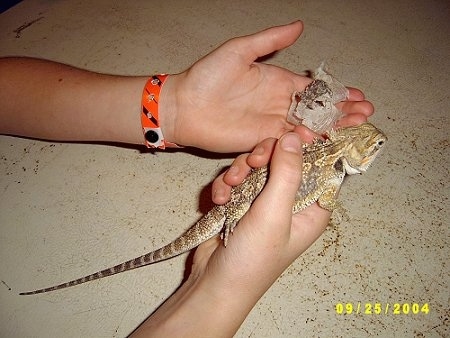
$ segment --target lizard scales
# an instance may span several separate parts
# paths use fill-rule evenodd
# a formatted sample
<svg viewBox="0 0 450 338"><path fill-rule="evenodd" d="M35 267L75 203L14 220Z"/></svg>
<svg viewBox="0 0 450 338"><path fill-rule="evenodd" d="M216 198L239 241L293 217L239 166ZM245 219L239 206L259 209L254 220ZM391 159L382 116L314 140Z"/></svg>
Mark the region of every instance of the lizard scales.
<svg viewBox="0 0 450 338"><path fill-rule="evenodd" d="M297 213L316 202L323 208L332 211L339 206L336 196L346 174L355 174L365 172L378 154L387 139L383 133L370 123L365 123L358 126L343 128L329 132L328 137L325 141L316 140L310 145L303 145L303 164L302 181L293 205L293 213ZM244 215L263 188L269 176L269 167L265 166L253 170L243 182L232 189L230 201L223 205L216 205L195 224L177 239L161 248L125 262L84 277L54 286L33 291L20 293L20 295L31 295L53 291L73 286L154 263L174 257L192 249L221 232L226 246L229 234Z"/></svg>

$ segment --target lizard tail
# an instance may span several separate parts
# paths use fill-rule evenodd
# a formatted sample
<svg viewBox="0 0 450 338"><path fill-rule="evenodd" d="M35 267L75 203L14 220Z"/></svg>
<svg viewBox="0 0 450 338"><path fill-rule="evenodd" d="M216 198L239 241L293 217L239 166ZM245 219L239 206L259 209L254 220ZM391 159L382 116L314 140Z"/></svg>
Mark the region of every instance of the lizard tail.
<svg viewBox="0 0 450 338"><path fill-rule="evenodd" d="M206 215L183 235L172 242L158 249L146 254L114 266L74 280L51 287L21 293L18 295L32 295L44 293L62 289L82 284L91 281L116 274L165 260L177 256L194 248L203 242L213 237L220 232L225 221L225 217L210 212ZM214 226L210 227L212 221Z"/></svg>
<svg viewBox="0 0 450 338"><path fill-rule="evenodd" d="M93 274L64 283L54 286L40 289L32 291L19 293L19 295L33 295L57 290L65 288L82 284L87 282L122 272L126 270L135 268L138 266L132 266L133 261L135 260L132 260L119 264L113 267L99 271Z"/></svg>

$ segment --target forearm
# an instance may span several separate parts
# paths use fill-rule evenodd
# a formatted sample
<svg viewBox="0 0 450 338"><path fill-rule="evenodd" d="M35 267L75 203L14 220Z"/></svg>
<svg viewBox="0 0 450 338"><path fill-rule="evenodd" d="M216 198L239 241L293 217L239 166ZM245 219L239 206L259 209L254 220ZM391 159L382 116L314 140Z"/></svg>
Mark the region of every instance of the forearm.
<svg viewBox="0 0 450 338"><path fill-rule="evenodd" d="M237 331L262 294L251 292L242 294L238 287L230 294L220 294L219 290L224 288L214 288L211 284L205 285L211 281L200 278L195 280L191 278L130 336L134 338L165 337L232 337Z"/></svg>
<svg viewBox="0 0 450 338"><path fill-rule="evenodd" d="M0 133L13 135L55 140L70 141L101 141L135 143L142 143L143 139L140 124L140 106L142 91L146 81L147 77L124 77L99 74L48 61L26 58L2 58L0 64Z"/></svg>

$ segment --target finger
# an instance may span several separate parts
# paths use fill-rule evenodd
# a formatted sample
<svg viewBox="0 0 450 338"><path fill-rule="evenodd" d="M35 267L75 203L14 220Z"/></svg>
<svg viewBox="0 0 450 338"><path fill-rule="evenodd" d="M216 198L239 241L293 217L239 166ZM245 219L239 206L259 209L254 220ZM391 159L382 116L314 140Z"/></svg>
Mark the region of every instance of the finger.
<svg viewBox="0 0 450 338"><path fill-rule="evenodd" d="M224 173L220 175L213 181L212 188L212 200L215 204L220 205L224 204L229 201L232 187L224 182L223 178L224 178L225 173Z"/></svg>
<svg viewBox="0 0 450 338"><path fill-rule="evenodd" d="M328 225L330 220L331 212L322 208L316 203L315 203L293 216L293 225L291 235L291 241L295 250L293 251L294 259L303 252L321 235Z"/></svg>
<svg viewBox="0 0 450 338"><path fill-rule="evenodd" d="M345 127L354 126L367 122L367 116L363 114L349 114L340 119L336 122L336 127L340 128L341 127Z"/></svg>
<svg viewBox="0 0 450 338"><path fill-rule="evenodd" d="M251 170L250 166L248 165L246 161L248 154L241 154L235 159L229 169L217 177L214 181L212 185L212 199L214 203L220 205L225 203L229 201L232 187L237 185L241 183Z"/></svg>
<svg viewBox="0 0 450 338"><path fill-rule="evenodd" d="M313 81L313 79L308 77L304 74L294 74L296 75L294 79L295 81L296 91L300 92L304 90L307 85ZM347 101L364 101L365 97L364 93L360 90L356 88L352 87L346 87L348 90L348 96Z"/></svg>
<svg viewBox="0 0 450 338"><path fill-rule="evenodd" d="M303 125L299 125L295 127L294 132L296 132L300 137L303 143L312 143L314 139L318 139L322 138L321 135L318 134L313 131L307 127Z"/></svg>
<svg viewBox="0 0 450 338"><path fill-rule="evenodd" d="M273 138L267 138L258 144L253 151L253 152L248 155L247 162L252 168L256 168L261 167L268 164L271 158L277 139ZM321 136L310 129L303 125L299 125L294 127L293 132L297 133L300 137L303 143L312 143L314 139L321 138Z"/></svg>
<svg viewBox="0 0 450 338"><path fill-rule="evenodd" d="M348 91L349 91L348 100L351 101L362 101L366 98L365 97L364 93L360 90L356 88L351 87L347 87Z"/></svg>
<svg viewBox="0 0 450 338"><path fill-rule="evenodd" d="M374 112L374 106L368 101L344 101L337 104L337 108L343 112L348 115L351 114L362 114L366 116L366 117L371 116Z"/></svg>
<svg viewBox="0 0 450 338"><path fill-rule="evenodd" d="M273 149L277 139L273 138L268 138L259 143L255 148L251 154L241 154L235 159L229 169L214 180L212 187L212 199L215 204L223 204L229 201L232 186L238 186L248 175L252 168L258 168L268 164L273 151Z"/></svg>
<svg viewBox="0 0 450 338"><path fill-rule="evenodd" d="M320 205L316 202L306 208L295 216L303 221L298 223L304 223L300 226L305 230L309 227L312 229L306 231L310 231L318 227L319 233L323 231L329 223L331 212L319 206Z"/></svg>
<svg viewBox="0 0 450 338"><path fill-rule="evenodd" d="M296 21L290 24L270 28L254 34L233 39L228 42L236 44L236 48L239 54L243 56L248 64L253 63L257 58L265 56L271 53L287 47L293 44L301 34L303 30L303 23L300 21Z"/></svg>
<svg viewBox="0 0 450 338"><path fill-rule="evenodd" d="M267 138L259 143L249 155L247 159L247 162L251 167L256 168L261 167L268 164L270 160L272 154L277 140L276 138Z"/></svg>
<svg viewBox="0 0 450 338"><path fill-rule="evenodd" d="M248 164L247 161L249 154L245 153L238 156L233 162L229 169L224 173L223 181L227 184L231 186L235 186L241 183L247 177L250 172L251 168Z"/></svg>

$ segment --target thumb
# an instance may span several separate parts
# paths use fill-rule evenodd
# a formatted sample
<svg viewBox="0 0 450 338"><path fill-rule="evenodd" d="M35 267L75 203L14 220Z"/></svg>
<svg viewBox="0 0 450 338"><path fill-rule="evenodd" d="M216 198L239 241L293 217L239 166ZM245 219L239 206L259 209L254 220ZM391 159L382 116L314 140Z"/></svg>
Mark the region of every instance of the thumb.
<svg viewBox="0 0 450 338"><path fill-rule="evenodd" d="M302 165L302 145L299 135L293 132L288 132L280 138L275 147L270 166L269 179L266 186L254 204L261 203L263 208L259 209L266 213L266 219L285 224L291 226L292 210L294 200L301 181Z"/></svg>
<svg viewBox="0 0 450 338"><path fill-rule="evenodd" d="M274 151L270 167L270 175L267 187L283 201L290 202L290 210L301 181L302 165L302 144L299 135L293 132L288 132L281 137L277 143ZM282 202L281 204L287 204Z"/></svg>
<svg viewBox="0 0 450 338"><path fill-rule="evenodd" d="M293 44L300 36L303 30L303 24L300 20L287 25L286 25L269 28L251 35L238 38L231 40L231 42L236 43L238 53L242 55L249 64L255 61L257 58L262 57L274 52L285 48Z"/></svg>

